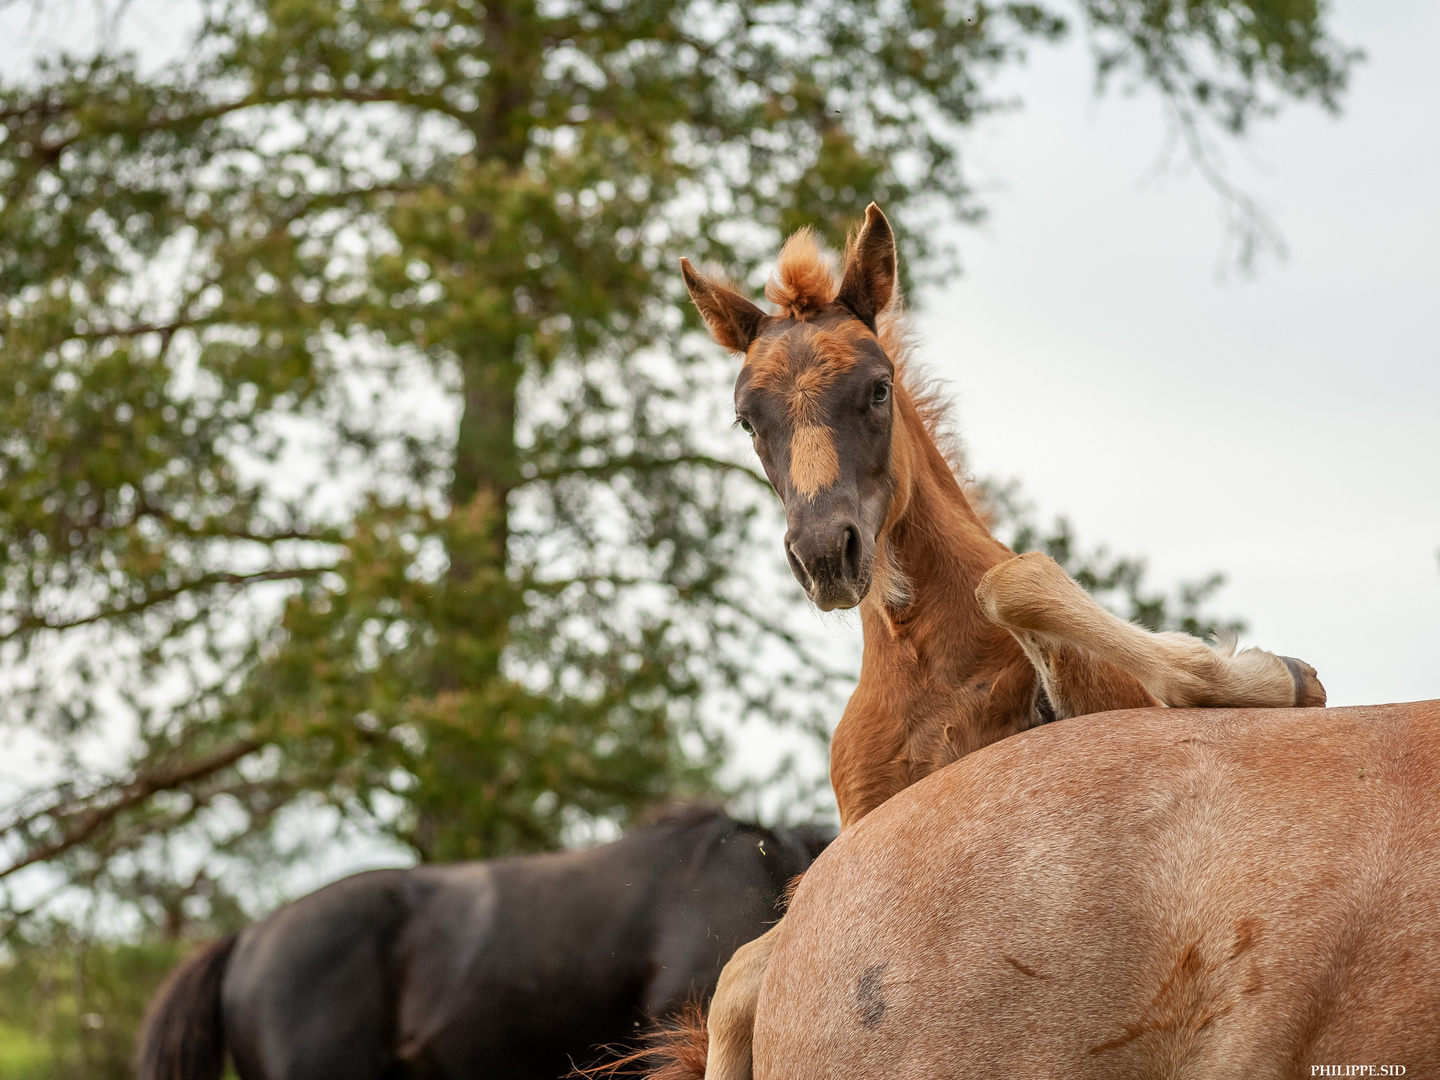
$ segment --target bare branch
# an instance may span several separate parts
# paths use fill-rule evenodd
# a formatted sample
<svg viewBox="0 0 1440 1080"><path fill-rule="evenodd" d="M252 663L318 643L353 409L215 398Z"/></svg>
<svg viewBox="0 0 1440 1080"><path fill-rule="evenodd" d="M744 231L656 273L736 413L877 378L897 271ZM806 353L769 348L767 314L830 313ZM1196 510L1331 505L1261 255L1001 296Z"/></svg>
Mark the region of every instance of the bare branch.
<svg viewBox="0 0 1440 1080"><path fill-rule="evenodd" d="M178 788L219 772L260 748L261 742L243 739L197 760L167 765L140 772L127 782L116 782L89 797L97 803L82 810L75 810L65 801L57 802L12 824L5 831L15 831L44 818L66 823L58 837L31 849L0 871L0 879L31 865L50 860L84 843L126 811L140 805L157 793Z"/></svg>
<svg viewBox="0 0 1440 1080"><path fill-rule="evenodd" d="M772 490L769 480L752 468L730 461L703 454L684 454L665 458L633 456L611 459L601 464L591 466L567 465L556 469L540 470L525 478L522 483L547 482L570 477L583 477L591 479L607 479L624 472L656 472L684 465L694 465L723 472L733 472L747 477L763 487L768 492Z"/></svg>
<svg viewBox="0 0 1440 1080"><path fill-rule="evenodd" d="M248 574L213 572L171 588L150 593L141 599L67 620L52 620L44 616L28 615L17 619L14 626L0 634L0 643L42 631L65 631L107 620L123 618L141 613L190 593L222 586L247 587L260 582L310 579L334 569L328 566L302 568L274 569Z"/></svg>

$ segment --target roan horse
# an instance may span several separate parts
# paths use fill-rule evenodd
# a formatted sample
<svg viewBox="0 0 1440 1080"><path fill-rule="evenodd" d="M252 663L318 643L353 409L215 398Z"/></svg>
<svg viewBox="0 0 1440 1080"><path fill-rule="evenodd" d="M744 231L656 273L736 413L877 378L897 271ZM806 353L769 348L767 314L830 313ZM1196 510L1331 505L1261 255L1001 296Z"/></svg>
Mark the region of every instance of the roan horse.
<svg viewBox="0 0 1440 1080"><path fill-rule="evenodd" d="M1326 710L1137 710L1078 718L1001 740L900 793L843 835L802 881L780 928L757 1007L753 1047L755 1080L982 1077L1149 1078L1223 1080L1347 1075L1440 1076L1440 701Z"/></svg>
<svg viewBox="0 0 1440 1080"><path fill-rule="evenodd" d="M937 406L907 380L905 323L895 292L896 264L893 236L882 214L872 205L838 276L808 232L790 239L765 294L780 309L773 316L681 261L688 289L717 342L746 357L736 384L736 412L785 506L789 528L784 545L795 576L820 608L860 607L865 643L861 679L833 738L831 772L844 832L895 794L967 754L1054 719L1118 709L1194 705L1263 708L1324 705L1324 691L1308 664L1257 650L1214 649L1187 635L1146 633L1108 614L1044 555L1016 556L994 538L968 499L936 437ZM751 1072L750 1038L771 952L786 935L786 921L740 950L724 972L711 1008L706 1075L713 1080L744 1080ZM706 1034L693 1028L676 1032L673 1044L690 1063L702 1060L694 1044ZM1184 729L1183 713L1156 714L1158 721Z"/></svg>
<svg viewBox="0 0 1440 1080"><path fill-rule="evenodd" d="M774 922L785 889L830 838L816 828L771 829L732 820L719 811L690 806L609 844L587 850L357 874L297 900L239 934L199 949L173 972L153 1001L138 1040L138 1080L219 1080L227 1048L242 1080L370 1080L401 1075L552 1080L597 1057L597 1046L616 1043L710 991L732 951Z"/></svg>

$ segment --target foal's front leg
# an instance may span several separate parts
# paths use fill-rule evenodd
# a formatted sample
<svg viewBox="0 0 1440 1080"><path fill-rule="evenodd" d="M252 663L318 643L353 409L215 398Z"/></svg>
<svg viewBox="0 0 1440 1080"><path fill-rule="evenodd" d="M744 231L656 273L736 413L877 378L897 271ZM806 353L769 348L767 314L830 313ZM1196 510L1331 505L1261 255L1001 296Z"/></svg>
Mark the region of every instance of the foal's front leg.
<svg viewBox="0 0 1440 1080"><path fill-rule="evenodd" d="M709 1038L704 1080L750 1080L752 1073L752 1045L756 1009L763 980L781 923L777 922L761 936L741 946L723 968L716 991L712 999L707 1019Z"/></svg>
<svg viewBox="0 0 1440 1080"><path fill-rule="evenodd" d="M1123 709L1157 707L1162 704L1133 676L1112 664L1097 659L1071 645L1060 644L1039 634L1010 628L1038 677L1050 709L1050 716L1041 715L1044 719L1053 720Z"/></svg>
<svg viewBox="0 0 1440 1080"><path fill-rule="evenodd" d="M1214 648L1189 635L1175 632L1152 633L1118 618L1093 599L1049 557L1032 551L991 568L976 588L976 597L988 619L1010 630L1032 658L1072 647L1131 674L1161 703L1168 706L1249 707L1305 707L1325 705L1325 692L1313 669L1305 662L1253 648L1235 654L1233 646Z"/></svg>

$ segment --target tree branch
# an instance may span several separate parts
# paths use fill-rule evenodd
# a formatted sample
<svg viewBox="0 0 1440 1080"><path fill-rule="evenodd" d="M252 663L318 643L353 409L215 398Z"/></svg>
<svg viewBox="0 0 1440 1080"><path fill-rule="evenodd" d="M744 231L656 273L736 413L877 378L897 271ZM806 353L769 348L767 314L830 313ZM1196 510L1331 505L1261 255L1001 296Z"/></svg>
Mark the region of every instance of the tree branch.
<svg viewBox="0 0 1440 1080"><path fill-rule="evenodd" d="M0 872L1 879L31 865L50 860L84 843L126 811L144 802L159 792L175 789L219 772L260 748L261 743L253 740L242 740L197 760L141 771L127 783L112 785L104 790L87 797L103 801L82 811L67 811L65 802L56 803L11 825L5 832L13 831L46 817L69 822L56 838L31 849Z"/></svg>
<svg viewBox="0 0 1440 1080"><path fill-rule="evenodd" d="M188 593L226 585L241 587L268 581L299 580L313 578L331 570L331 566L268 570L250 574L214 572L177 586L148 594L142 599L68 620L52 621L45 616L29 615L17 619L15 625L0 635L0 643L41 631L65 631L111 619L116 619L138 614Z"/></svg>
<svg viewBox="0 0 1440 1080"><path fill-rule="evenodd" d="M684 465L695 465L724 472L733 471L745 476L762 486L767 492L772 490L769 480L752 468L730 461L702 454L685 454L666 458L634 456L615 458L598 465L568 465L555 469L539 470L524 477L520 485L537 482L547 482L574 476L596 479L608 479L622 472L653 472Z"/></svg>

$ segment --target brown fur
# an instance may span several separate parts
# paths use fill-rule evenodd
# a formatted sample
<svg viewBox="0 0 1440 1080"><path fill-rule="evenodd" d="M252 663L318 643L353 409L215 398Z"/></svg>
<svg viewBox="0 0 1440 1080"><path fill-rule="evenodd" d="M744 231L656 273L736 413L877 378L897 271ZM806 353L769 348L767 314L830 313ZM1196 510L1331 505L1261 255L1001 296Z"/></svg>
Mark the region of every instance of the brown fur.
<svg viewBox="0 0 1440 1080"><path fill-rule="evenodd" d="M779 336L766 336L754 341L747 350L744 365L751 373L752 381L759 386L776 386L791 390L795 373L792 367L792 348L786 340ZM787 395L793 403L795 399L793 391Z"/></svg>
<svg viewBox="0 0 1440 1080"><path fill-rule="evenodd" d="M703 1074L730 1077L748 1077L751 1070L751 1038L755 1021L755 1012L772 953L784 918L764 934L741 946L723 968L707 1018L708 1042Z"/></svg>
<svg viewBox="0 0 1440 1080"><path fill-rule="evenodd" d="M813 422L824 394L838 377L854 365L857 341L876 336L857 324L821 329L802 323L784 333L757 339L746 355L745 368L753 386L772 389L786 398L792 423Z"/></svg>
<svg viewBox="0 0 1440 1080"><path fill-rule="evenodd" d="M796 489L804 495L811 498L820 491L834 483L839 475L839 460L829 428L815 425L796 426L791 437L791 458L790 473Z"/></svg>
<svg viewBox="0 0 1440 1080"><path fill-rule="evenodd" d="M843 276L836 298L851 309L857 318L868 325L873 325L876 319L892 302L897 274L897 260L893 235L887 220L874 203L867 206L865 223L849 237L846 247Z"/></svg>
<svg viewBox="0 0 1440 1080"><path fill-rule="evenodd" d="M1324 692L1317 679L1304 678L1300 686L1283 658L1257 648L1235 654L1232 641L1213 649L1188 634L1151 633L1118 618L1098 604L1052 560L1037 551L1010 560L986 573L975 593L988 619L1009 629L1024 648L1057 705L1067 692L1054 658L1059 651L1084 650L1094 656L1104 656L1134 677L1154 696L1153 702L1175 707L1202 706L1290 707L1325 704ZM1314 671L1301 663L1302 673L1313 677Z"/></svg>
<svg viewBox="0 0 1440 1080"><path fill-rule="evenodd" d="M705 277L697 272L686 258L680 260L682 274L690 293L715 342L735 352L744 353L768 317L759 308L743 299L730 283Z"/></svg>
<svg viewBox="0 0 1440 1080"><path fill-rule="evenodd" d="M1002 740L897 795L842 836L806 875L777 936L758 1004L753 1047L755 1080L867 1080L934 1077L1150 1077L1299 1079L1321 1064L1403 1064L1410 1078L1440 1073L1440 701L1337 709L1263 710L1144 709L1071 719Z"/></svg>
<svg viewBox="0 0 1440 1080"><path fill-rule="evenodd" d="M775 271L765 288L766 298L780 309L785 317L802 320L812 316L834 300L838 289L831 259L823 250L813 229L804 226L790 237L780 251Z"/></svg>
<svg viewBox="0 0 1440 1080"><path fill-rule="evenodd" d="M973 593L984 573L1013 554L993 537L974 511L928 431L903 367L896 385L896 422L891 449L897 488L878 544L907 578L907 604L896 610L874 589L860 604L865 643L860 680L831 741L831 777L844 829L904 787L983 745L1033 725L1033 670L1012 635L982 617Z"/></svg>
<svg viewBox="0 0 1440 1080"><path fill-rule="evenodd" d="M1152 635L1107 613L1045 556L1033 553L1017 557L994 537L957 477L958 451L944 432L944 404L914 379L908 323L894 281L893 239L882 214L872 206L863 229L850 239L841 275L808 229L787 240L766 294L781 310L748 346L745 368L751 386L784 395L790 420L790 476L797 492L809 500L835 481L839 464L832 430L819 424L821 398L853 364L862 340L876 340L895 365L894 418L888 456L894 491L876 542L875 583L859 604L866 642L860 680L832 740L831 776L844 829L899 790L967 753L1040 722L1032 701L1037 673L1060 716L1161 704L1276 706L1296 704L1295 682L1280 657L1253 649L1232 658L1185 635ZM855 306L855 317L819 327L806 322L836 302ZM885 303L873 316L874 333L861 321L876 295Z"/></svg>
<svg viewBox="0 0 1440 1080"><path fill-rule="evenodd" d="M596 1065L576 1068L567 1076L589 1080L604 1080L624 1076L645 1076L657 1080L689 1080L693 1077L704 1076L707 1036L703 1006L697 1001L690 1001L673 1020L654 1025L644 1036L644 1044L640 1049Z"/></svg>
<svg viewBox="0 0 1440 1080"><path fill-rule="evenodd" d="M839 376L853 365L858 337L875 337L856 322L824 330L804 324L786 336L762 338L750 349L745 363L753 386L770 388L784 397L792 429L790 440L790 475L797 490L810 499L837 480L840 466L832 429L823 420L824 397Z"/></svg>

